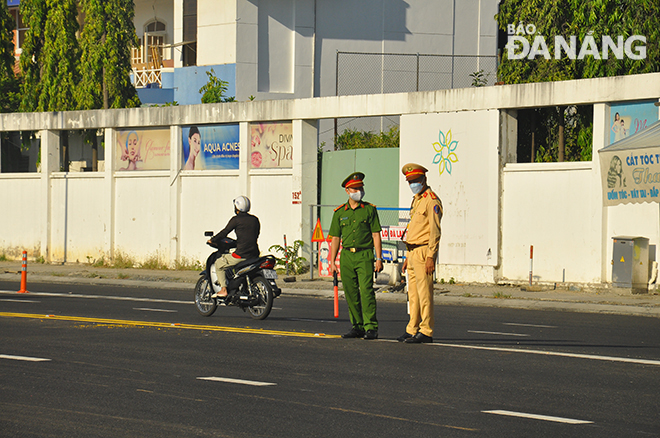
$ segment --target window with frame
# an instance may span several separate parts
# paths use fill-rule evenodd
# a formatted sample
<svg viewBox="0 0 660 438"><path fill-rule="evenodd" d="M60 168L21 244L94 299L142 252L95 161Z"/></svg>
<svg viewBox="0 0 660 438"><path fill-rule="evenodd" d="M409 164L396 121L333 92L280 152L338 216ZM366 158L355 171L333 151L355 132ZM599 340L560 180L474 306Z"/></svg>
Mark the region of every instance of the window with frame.
<svg viewBox="0 0 660 438"><path fill-rule="evenodd" d="M196 53L197 47L196 43L197 37L197 0L183 0L183 41L188 43L182 46L183 62L183 66L196 66Z"/></svg>
<svg viewBox="0 0 660 438"><path fill-rule="evenodd" d="M16 28L14 31L14 35L15 53L19 55L22 51L22 46L24 42L26 33L28 29L27 25L23 21L18 8L10 8L9 11L16 24Z"/></svg>
<svg viewBox="0 0 660 438"><path fill-rule="evenodd" d="M143 40L144 44L144 51L143 56L144 60L150 67L156 69L161 68L163 56L163 45L165 44L166 32L166 24L157 20L155 20L144 26L144 36Z"/></svg>

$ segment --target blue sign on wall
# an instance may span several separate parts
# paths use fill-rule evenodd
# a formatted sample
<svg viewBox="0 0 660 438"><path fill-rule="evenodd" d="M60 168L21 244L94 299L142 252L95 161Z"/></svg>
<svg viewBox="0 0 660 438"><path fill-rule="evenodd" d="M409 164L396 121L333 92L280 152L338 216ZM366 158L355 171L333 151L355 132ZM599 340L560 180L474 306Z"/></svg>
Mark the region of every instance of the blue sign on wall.
<svg viewBox="0 0 660 438"><path fill-rule="evenodd" d="M19 6L20 2L20 0L7 0L7 6L11 7L12 6Z"/></svg>
<svg viewBox="0 0 660 438"><path fill-rule="evenodd" d="M611 105L611 116L610 143L613 143L629 136L636 134L658 120L658 109L653 102L641 102L643 103L621 104L615 104Z"/></svg>
<svg viewBox="0 0 660 438"><path fill-rule="evenodd" d="M239 124L226 124L224 125L190 126L182 128L183 152L183 170L232 170L239 169Z"/></svg>

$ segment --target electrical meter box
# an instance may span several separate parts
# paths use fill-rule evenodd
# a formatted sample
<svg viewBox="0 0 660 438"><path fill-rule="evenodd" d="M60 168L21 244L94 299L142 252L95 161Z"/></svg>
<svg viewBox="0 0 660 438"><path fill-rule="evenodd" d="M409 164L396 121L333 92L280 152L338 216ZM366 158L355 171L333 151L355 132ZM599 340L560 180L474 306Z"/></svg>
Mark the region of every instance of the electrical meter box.
<svg viewBox="0 0 660 438"><path fill-rule="evenodd" d="M612 282L614 287L621 288L630 289L632 293L648 293L649 267L649 239L643 237L617 236L613 238Z"/></svg>

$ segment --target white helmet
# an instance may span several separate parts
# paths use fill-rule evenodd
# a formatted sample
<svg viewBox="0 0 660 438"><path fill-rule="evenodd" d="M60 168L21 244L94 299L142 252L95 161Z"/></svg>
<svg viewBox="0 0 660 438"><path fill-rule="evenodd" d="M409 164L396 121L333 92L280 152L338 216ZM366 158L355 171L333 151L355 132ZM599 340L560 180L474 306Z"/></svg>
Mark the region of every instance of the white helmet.
<svg viewBox="0 0 660 438"><path fill-rule="evenodd" d="M240 196L233 200L233 202L235 209L241 212L247 213L250 209L251 205L250 200L245 196Z"/></svg>

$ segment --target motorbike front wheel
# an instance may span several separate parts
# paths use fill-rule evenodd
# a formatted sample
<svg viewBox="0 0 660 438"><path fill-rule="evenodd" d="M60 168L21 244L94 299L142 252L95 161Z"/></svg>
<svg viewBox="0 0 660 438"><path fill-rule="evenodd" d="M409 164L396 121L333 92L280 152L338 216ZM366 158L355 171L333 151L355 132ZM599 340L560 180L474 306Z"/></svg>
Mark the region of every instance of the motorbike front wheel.
<svg viewBox="0 0 660 438"><path fill-rule="evenodd" d="M213 292L208 279L205 275L200 277L195 287L195 297L194 295L195 306L198 312L203 316L207 317L212 315L217 308L217 303L215 299L211 298Z"/></svg>
<svg viewBox="0 0 660 438"><path fill-rule="evenodd" d="M260 320L266 319L272 309L274 296L271 286L265 278L261 277L255 277L251 283L251 293L258 298L258 303L255 305L247 307L253 319Z"/></svg>

